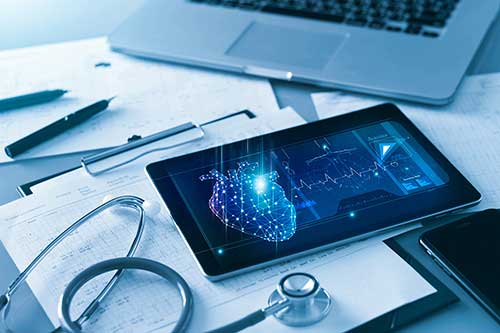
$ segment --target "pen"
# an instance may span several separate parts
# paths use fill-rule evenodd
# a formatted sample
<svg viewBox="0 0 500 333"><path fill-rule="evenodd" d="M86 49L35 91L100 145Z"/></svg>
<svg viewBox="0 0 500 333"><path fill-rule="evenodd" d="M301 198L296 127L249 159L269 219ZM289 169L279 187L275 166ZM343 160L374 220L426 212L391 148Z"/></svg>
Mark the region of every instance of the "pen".
<svg viewBox="0 0 500 333"><path fill-rule="evenodd" d="M46 103L61 97L69 90L56 89L58 90L49 90L32 93L19 96L12 97L0 100L0 111L2 111L24 107L30 106L38 104Z"/></svg>
<svg viewBox="0 0 500 333"><path fill-rule="evenodd" d="M84 122L100 112L106 109L113 98L115 97L106 100L102 100L66 116L9 145L5 147L5 153L12 158L46 141L80 124Z"/></svg>

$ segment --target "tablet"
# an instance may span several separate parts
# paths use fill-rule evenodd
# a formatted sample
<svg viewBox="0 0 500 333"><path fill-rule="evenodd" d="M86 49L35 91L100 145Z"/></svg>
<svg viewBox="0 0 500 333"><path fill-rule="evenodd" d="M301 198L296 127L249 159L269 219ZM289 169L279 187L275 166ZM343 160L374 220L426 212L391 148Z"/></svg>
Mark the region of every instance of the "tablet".
<svg viewBox="0 0 500 333"><path fill-rule="evenodd" d="M297 256L367 237L375 233L421 219L449 212L478 203L482 196L465 178L411 122L397 107L390 103L245 140L150 164L145 168L148 175L205 275L214 280Z"/></svg>

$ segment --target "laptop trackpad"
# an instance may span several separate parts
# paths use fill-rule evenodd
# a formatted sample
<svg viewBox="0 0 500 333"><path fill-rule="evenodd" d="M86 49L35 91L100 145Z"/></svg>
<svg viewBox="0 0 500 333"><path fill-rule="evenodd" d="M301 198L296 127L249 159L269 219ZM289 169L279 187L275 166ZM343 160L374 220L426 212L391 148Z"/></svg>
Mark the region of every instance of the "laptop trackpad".
<svg viewBox="0 0 500 333"><path fill-rule="evenodd" d="M249 26L238 38L226 52L227 55L235 57L254 60L260 63L272 63L284 65L291 65L297 67L306 67L314 69L322 69L334 55L344 42L346 35L338 33L314 32L257 22L253 22Z"/></svg>

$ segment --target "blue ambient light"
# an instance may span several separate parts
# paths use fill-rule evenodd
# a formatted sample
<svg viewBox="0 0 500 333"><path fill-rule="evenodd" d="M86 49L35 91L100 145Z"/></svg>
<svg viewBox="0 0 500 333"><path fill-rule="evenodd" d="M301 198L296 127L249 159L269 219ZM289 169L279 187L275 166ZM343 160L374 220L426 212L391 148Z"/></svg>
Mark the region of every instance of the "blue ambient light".
<svg viewBox="0 0 500 333"><path fill-rule="evenodd" d="M257 193L261 193L265 191L267 184L266 180L264 176L258 176L255 181L255 191L256 189Z"/></svg>

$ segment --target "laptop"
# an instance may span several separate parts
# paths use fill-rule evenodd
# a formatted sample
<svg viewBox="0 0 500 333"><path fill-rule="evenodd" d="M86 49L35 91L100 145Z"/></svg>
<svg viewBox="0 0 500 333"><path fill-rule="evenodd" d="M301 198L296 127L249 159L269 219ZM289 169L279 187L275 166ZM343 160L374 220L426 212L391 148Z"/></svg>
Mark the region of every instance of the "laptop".
<svg viewBox="0 0 500 333"><path fill-rule="evenodd" d="M264 77L299 82L432 104L445 104L451 101L475 53L499 9L500 0L253 0L150 0L108 36L112 49L134 55Z"/></svg>

